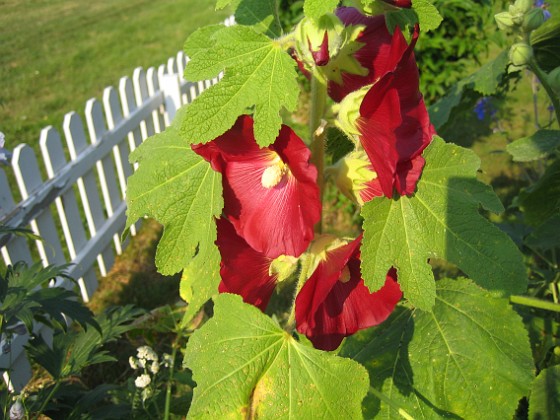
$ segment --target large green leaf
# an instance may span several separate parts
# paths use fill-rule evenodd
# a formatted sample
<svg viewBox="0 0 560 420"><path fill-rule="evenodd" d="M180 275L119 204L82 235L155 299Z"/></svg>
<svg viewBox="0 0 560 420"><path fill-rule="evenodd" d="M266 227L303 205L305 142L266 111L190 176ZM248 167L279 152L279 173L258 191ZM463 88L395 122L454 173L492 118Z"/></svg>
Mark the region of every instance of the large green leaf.
<svg viewBox="0 0 560 420"><path fill-rule="evenodd" d="M462 418L469 419L503 419L512 418L520 398L527 395L533 378L533 364L528 336L521 319L510 306L507 299L499 298L475 285L467 279L438 281L438 290L436 304L432 312L398 308L386 322L379 327L362 332L346 340L339 354L355 359L367 367L372 386L383 394L392 404L381 403L372 393L364 401L365 417L401 418L393 407L400 408L416 419Z"/></svg>
<svg viewBox="0 0 560 420"><path fill-rule="evenodd" d="M504 209L491 187L478 181L476 175L481 160L471 151L445 142L437 136L424 153L426 163L415 194L394 199L379 197L366 204L362 210L364 233L362 249L362 272L366 284L372 291L381 288L385 281L386 273L392 266L397 268L399 285L412 304L422 309L430 310L434 304L435 294L434 278L428 258L438 258L453 263L482 286L506 294L523 292L526 288L526 275L521 253L507 235L479 214L479 202L487 210L497 213Z"/></svg>
<svg viewBox="0 0 560 420"><path fill-rule="evenodd" d="M535 57L540 67L547 72L549 72L560 65L560 51L558 47L560 40L560 22L555 15L555 19L551 19L538 29L531 34L531 44L533 48Z"/></svg>
<svg viewBox="0 0 560 420"><path fill-rule="evenodd" d="M128 179L127 196L127 225L129 226L139 218L146 215L154 218L164 225L164 232L156 251L156 264L161 274L174 274L190 264L196 253L200 265L209 264L206 269L210 271L219 269L214 259L205 260L207 256L215 252L216 229L214 219L220 215L223 206L221 176L218 172L212 170L210 164L193 152L190 146L181 134L179 128L185 119L184 107L177 115L172 125L162 133L150 138L131 154L131 162L139 162L139 169Z"/></svg>
<svg viewBox="0 0 560 420"><path fill-rule="evenodd" d="M201 32L196 32L185 42L185 52L191 59L185 70L185 77L190 80L202 80L214 77L224 70L224 76L222 80L202 93L187 109L181 132L185 140L190 143L204 143L214 139L232 127L238 116L247 113L248 108L254 107L255 137L260 146L267 146L276 140L282 121L279 111L284 108L291 112L295 110L299 92L295 62L277 41L272 40L248 27L234 26L214 31L206 42L207 49L201 48Z"/></svg>
<svg viewBox="0 0 560 420"><path fill-rule="evenodd" d="M273 38L281 37L282 32L278 14L278 0L218 0L216 9L222 9L228 5L231 6L234 12L236 23L241 25L250 26L258 32L264 33Z"/></svg>
<svg viewBox="0 0 560 420"><path fill-rule="evenodd" d="M529 418L532 420L555 420L560 419L560 366L552 366L540 372L534 382L531 390L531 394L529 402Z"/></svg>
<svg viewBox="0 0 560 420"><path fill-rule="evenodd" d="M300 344L279 327L277 323L254 307L244 303L235 295L222 294L215 298L214 317L190 338L184 358L186 364L193 372L193 379L197 382L188 418L244 419L269 418L303 419L319 418L324 419L352 419L361 418L361 403L368 389L367 373L363 367L353 361L335 356Z"/></svg>
<svg viewBox="0 0 560 420"><path fill-rule="evenodd" d="M304 7L304 12L307 17L317 20L323 15L328 13L332 13L335 8L339 2L339 0L305 0Z"/></svg>
<svg viewBox="0 0 560 420"><path fill-rule="evenodd" d="M507 145L507 151L513 156L513 160L519 162L524 162L531 161L543 158L560 146L560 130L544 130L539 130L532 135L527 137L521 138Z"/></svg>

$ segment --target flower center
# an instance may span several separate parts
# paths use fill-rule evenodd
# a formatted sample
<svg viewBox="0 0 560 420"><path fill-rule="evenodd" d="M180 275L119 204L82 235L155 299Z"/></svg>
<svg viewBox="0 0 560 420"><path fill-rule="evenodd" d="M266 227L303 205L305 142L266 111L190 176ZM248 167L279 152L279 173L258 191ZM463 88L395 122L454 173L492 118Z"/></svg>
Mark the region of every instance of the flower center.
<svg viewBox="0 0 560 420"><path fill-rule="evenodd" d="M350 271L347 265L345 265L341 273L339 280L342 283L347 283L349 280L350 282L351 276Z"/></svg>
<svg viewBox="0 0 560 420"><path fill-rule="evenodd" d="M261 178L261 182L262 186L269 189L274 187L278 185L286 174L288 173L289 169L278 155L271 163L273 163L263 171Z"/></svg>

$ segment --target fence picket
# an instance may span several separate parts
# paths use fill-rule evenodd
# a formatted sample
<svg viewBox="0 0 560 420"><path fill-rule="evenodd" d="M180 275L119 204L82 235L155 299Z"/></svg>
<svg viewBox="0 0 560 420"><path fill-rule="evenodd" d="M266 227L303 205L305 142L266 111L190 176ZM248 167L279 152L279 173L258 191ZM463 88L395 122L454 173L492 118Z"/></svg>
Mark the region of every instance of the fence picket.
<svg viewBox="0 0 560 420"><path fill-rule="evenodd" d="M122 198L119 192L113 161L109 153L100 161L96 163L100 184L107 214L108 217L112 216L118 206L122 202ZM87 101L85 114L90 140L93 145L100 143L103 135L107 132L106 124L103 118L103 113L101 105L96 99L91 99ZM120 255L122 250L119 234L114 235L114 243L116 252Z"/></svg>
<svg viewBox="0 0 560 420"><path fill-rule="evenodd" d="M133 85L136 103L139 106L141 106L143 102L149 98L148 87L147 85L146 74L142 67L139 67L134 70L133 77ZM153 117L147 119L143 121L146 129L146 136L142 139L144 140L148 137L153 136L155 132Z"/></svg>
<svg viewBox="0 0 560 420"><path fill-rule="evenodd" d="M106 220L101 205L101 201L97 187L97 181L94 175L93 170L89 170L79 179L77 183L81 198L83 207L91 237L93 238ZM76 160L79 154L83 152L88 147L81 118L74 111L65 115L63 126L66 139L71 159ZM114 255L112 249L106 248L100 252L97 259L100 272L102 276L106 276L109 267L111 267L114 261Z"/></svg>
<svg viewBox="0 0 560 420"><path fill-rule="evenodd" d="M160 89L158 76L157 71L154 67L150 67L147 71L147 79L148 93L150 97L154 96ZM160 108L153 113L154 127L156 133L160 133L165 126L164 113L164 104Z"/></svg>
<svg viewBox="0 0 560 420"><path fill-rule="evenodd" d="M32 263L31 253L26 239L18 236L13 236L6 245L1 247L0 251L6 264L13 264L18 261L24 261L28 264ZM9 214L16 207L13 199L5 172L0 167L0 217L3 217Z"/></svg>
<svg viewBox="0 0 560 420"><path fill-rule="evenodd" d="M31 229L43 239L43 241L36 241L38 251L44 266L51 264L62 264L66 263L55 224L49 207L45 207L36 219L31 221ZM28 145L20 144L14 150L12 164L21 195L24 200L31 196L43 183L38 164L34 151Z"/></svg>
<svg viewBox="0 0 560 420"><path fill-rule="evenodd" d="M73 188L68 188L61 196L55 199L55 203L71 261L74 261L79 251L86 245L87 241L85 230L83 226L78 203ZM51 126L45 128L41 131L40 142L40 146L47 173L49 179L55 178L58 172L63 169L67 163L65 157L61 139L59 133ZM90 269L85 273L83 277L78 279L78 282L82 296L85 301L89 301L88 284L96 284L96 276L95 271Z"/></svg>

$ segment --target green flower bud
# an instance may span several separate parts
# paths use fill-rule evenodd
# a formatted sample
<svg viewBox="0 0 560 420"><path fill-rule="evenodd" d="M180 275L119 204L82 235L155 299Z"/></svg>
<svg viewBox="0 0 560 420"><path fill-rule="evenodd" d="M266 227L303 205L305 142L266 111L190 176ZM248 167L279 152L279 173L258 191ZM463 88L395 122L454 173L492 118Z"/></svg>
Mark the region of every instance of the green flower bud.
<svg viewBox="0 0 560 420"><path fill-rule="evenodd" d="M334 57L338 54L343 42L342 34L345 28L344 25L336 15L332 14L327 14L322 16L318 21L308 18L304 18L298 25L295 30L296 38L296 51L301 60L310 67L317 66L324 66Z"/></svg>
<svg viewBox="0 0 560 420"><path fill-rule="evenodd" d="M296 270L298 265L298 259L295 257L286 255L282 255L275 259L274 259L269 267L269 275L277 275L277 281L281 282L285 280L291 276Z"/></svg>
<svg viewBox="0 0 560 420"><path fill-rule="evenodd" d="M511 48L509 52L509 58L512 64L519 67L527 65L529 61L533 55L532 47L525 43L515 43Z"/></svg>
<svg viewBox="0 0 560 420"><path fill-rule="evenodd" d="M516 0L514 4L515 7L522 13L526 13L533 8L533 0Z"/></svg>
<svg viewBox="0 0 560 420"><path fill-rule="evenodd" d="M372 165L364 151L354 151L338 161L333 167L329 168L329 173L333 175L334 180L337 186L342 193L361 207L364 203L360 195L360 191L366 188L367 183L377 178L377 174L373 169Z"/></svg>
<svg viewBox="0 0 560 420"><path fill-rule="evenodd" d="M514 25L513 19L510 13L508 12L502 12L495 15L495 20L500 30L507 30L513 27Z"/></svg>
<svg viewBox="0 0 560 420"><path fill-rule="evenodd" d="M512 19L514 25L521 25L523 22L525 15L525 13L516 6L514 5L510 5L509 8L509 13Z"/></svg>
<svg viewBox="0 0 560 420"><path fill-rule="evenodd" d="M525 32L530 32L538 28L543 24L545 20L545 16L543 8L534 8L526 14L524 20L523 24L523 28Z"/></svg>
<svg viewBox="0 0 560 420"><path fill-rule="evenodd" d="M560 66L554 69L548 74L547 79L548 82L551 87L556 94L560 96Z"/></svg>
<svg viewBox="0 0 560 420"><path fill-rule="evenodd" d="M337 120L335 122L337 126L351 138L353 138L361 133L356 126L356 122L360 114L359 110L362 102L365 96L371 87L371 84L364 87L347 95L339 104Z"/></svg>

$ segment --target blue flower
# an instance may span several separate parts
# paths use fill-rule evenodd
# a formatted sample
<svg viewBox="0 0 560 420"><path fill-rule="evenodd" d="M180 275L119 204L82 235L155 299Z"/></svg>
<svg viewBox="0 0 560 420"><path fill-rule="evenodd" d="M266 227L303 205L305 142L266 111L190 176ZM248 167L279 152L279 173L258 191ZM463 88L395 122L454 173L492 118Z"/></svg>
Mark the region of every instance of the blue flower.
<svg viewBox="0 0 560 420"><path fill-rule="evenodd" d="M491 101L492 97L483 97L478 100L473 109L478 119L482 121L486 118L487 114L491 119L495 115L497 111Z"/></svg>
<svg viewBox="0 0 560 420"><path fill-rule="evenodd" d="M545 21L549 19L551 17L551 13L547 10L548 6L548 2L547 4L544 0L535 0L534 5L536 7L542 8L543 10L544 19Z"/></svg>

